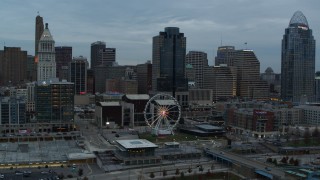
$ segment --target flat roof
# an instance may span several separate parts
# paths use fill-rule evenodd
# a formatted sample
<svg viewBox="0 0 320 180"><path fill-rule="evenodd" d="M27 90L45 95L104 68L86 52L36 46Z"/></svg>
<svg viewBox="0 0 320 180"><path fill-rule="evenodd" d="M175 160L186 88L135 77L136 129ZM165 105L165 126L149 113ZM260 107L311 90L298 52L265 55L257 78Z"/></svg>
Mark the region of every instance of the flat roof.
<svg viewBox="0 0 320 180"><path fill-rule="evenodd" d="M195 125L196 127L208 130L222 130L222 128L220 127L207 124L198 124L200 125Z"/></svg>
<svg viewBox="0 0 320 180"><path fill-rule="evenodd" d="M125 95L128 99L133 100L149 100L149 95L147 94L128 94L126 95Z"/></svg>
<svg viewBox="0 0 320 180"><path fill-rule="evenodd" d="M69 153L68 155L68 159L71 160L76 160L89 159L96 158L96 156L92 153Z"/></svg>
<svg viewBox="0 0 320 180"><path fill-rule="evenodd" d="M170 146L171 145L179 145L179 143L177 142L166 142L163 144L168 145Z"/></svg>
<svg viewBox="0 0 320 180"><path fill-rule="evenodd" d="M175 100L155 100L156 103L160 105L175 105L177 104L173 101Z"/></svg>
<svg viewBox="0 0 320 180"><path fill-rule="evenodd" d="M120 106L120 102L115 101L113 102L99 102L101 106Z"/></svg>
<svg viewBox="0 0 320 180"><path fill-rule="evenodd" d="M158 147L157 145L145 139L133 139L129 140L116 140L116 142L122 146L127 149L138 148L154 148Z"/></svg>

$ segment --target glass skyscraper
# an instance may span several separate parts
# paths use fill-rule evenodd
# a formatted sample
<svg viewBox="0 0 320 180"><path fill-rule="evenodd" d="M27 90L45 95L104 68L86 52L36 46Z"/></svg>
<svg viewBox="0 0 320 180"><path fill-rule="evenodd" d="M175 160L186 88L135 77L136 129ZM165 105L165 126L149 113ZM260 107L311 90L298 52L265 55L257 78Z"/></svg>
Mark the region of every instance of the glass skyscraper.
<svg viewBox="0 0 320 180"><path fill-rule="evenodd" d="M153 52L152 83L152 87L153 91L167 92L174 91L187 91L188 87L187 80L185 77L185 66L186 44L186 37L184 37L184 34L179 32L179 28L175 27L166 27L164 32L160 32L158 36L153 37Z"/></svg>
<svg viewBox="0 0 320 180"><path fill-rule="evenodd" d="M281 98L286 101L298 102L302 99L306 99L307 98L309 102L314 101L315 95L315 91L314 87L315 83L315 41L313 36L312 31L309 27L307 20L303 13L299 11L295 12L290 21L288 28L285 29L285 33L282 40L281 70Z"/></svg>

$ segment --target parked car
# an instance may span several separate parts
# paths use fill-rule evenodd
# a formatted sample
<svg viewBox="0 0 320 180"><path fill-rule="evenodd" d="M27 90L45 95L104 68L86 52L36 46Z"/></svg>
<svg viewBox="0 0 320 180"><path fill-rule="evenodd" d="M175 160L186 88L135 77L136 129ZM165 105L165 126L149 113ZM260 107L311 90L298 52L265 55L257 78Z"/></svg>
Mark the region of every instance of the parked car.
<svg viewBox="0 0 320 180"><path fill-rule="evenodd" d="M15 175L23 175L23 172L19 171L15 171Z"/></svg>

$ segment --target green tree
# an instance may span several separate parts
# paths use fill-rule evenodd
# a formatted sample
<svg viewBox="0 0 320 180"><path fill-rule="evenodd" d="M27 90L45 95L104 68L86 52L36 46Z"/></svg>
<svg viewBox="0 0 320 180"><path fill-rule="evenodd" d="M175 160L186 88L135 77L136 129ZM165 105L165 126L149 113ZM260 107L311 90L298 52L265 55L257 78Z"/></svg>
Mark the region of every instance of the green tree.
<svg viewBox="0 0 320 180"><path fill-rule="evenodd" d="M154 178L155 176L154 172L151 172L150 174L150 178Z"/></svg>
<svg viewBox="0 0 320 180"><path fill-rule="evenodd" d="M273 162L276 166L278 163L276 158L274 158L273 161Z"/></svg>
<svg viewBox="0 0 320 180"><path fill-rule="evenodd" d="M180 174L180 171L177 167L175 174L178 175Z"/></svg>
<svg viewBox="0 0 320 180"><path fill-rule="evenodd" d="M287 164L287 159L288 158L284 157L281 159L281 163L286 164Z"/></svg>
<svg viewBox="0 0 320 180"><path fill-rule="evenodd" d="M79 168L78 173L79 176L82 176L83 174L83 169L81 168Z"/></svg>
<svg viewBox="0 0 320 180"><path fill-rule="evenodd" d="M294 162L294 166L299 166L300 162L297 158Z"/></svg>
<svg viewBox="0 0 320 180"><path fill-rule="evenodd" d="M182 180L183 178L184 180L185 174L184 176L184 172L181 172L180 176Z"/></svg>
<svg viewBox="0 0 320 180"><path fill-rule="evenodd" d="M311 144L310 143L311 136L309 128L305 128L305 131L303 136L304 140L304 141L306 144L307 145Z"/></svg>
<svg viewBox="0 0 320 180"><path fill-rule="evenodd" d="M294 164L295 161L292 156L289 161L290 164Z"/></svg>
<svg viewBox="0 0 320 180"><path fill-rule="evenodd" d="M189 173L193 172L192 171L191 167L189 167L188 170Z"/></svg>
<svg viewBox="0 0 320 180"><path fill-rule="evenodd" d="M163 176L166 176L167 174L167 170L164 169L163 172Z"/></svg>

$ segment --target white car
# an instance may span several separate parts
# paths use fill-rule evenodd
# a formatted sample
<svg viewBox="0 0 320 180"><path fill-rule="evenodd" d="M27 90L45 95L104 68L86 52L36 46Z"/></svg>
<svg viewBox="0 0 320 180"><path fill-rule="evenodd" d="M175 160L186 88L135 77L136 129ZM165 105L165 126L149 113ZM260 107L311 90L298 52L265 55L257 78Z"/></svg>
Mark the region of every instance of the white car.
<svg viewBox="0 0 320 180"><path fill-rule="evenodd" d="M4 175L2 174L0 174L0 179L4 179Z"/></svg>

